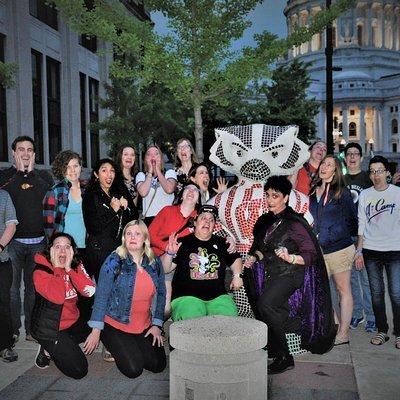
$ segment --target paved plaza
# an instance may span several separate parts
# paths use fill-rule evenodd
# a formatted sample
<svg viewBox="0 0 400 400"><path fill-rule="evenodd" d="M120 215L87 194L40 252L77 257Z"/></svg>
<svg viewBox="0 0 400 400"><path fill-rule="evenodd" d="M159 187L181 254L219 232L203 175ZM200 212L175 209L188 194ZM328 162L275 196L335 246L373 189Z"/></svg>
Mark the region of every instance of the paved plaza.
<svg viewBox="0 0 400 400"><path fill-rule="evenodd" d="M358 329L351 332L350 345L337 346L330 352L322 356L307 354L296 357L296 369L268 378L268 398L274 400L312 400L398 400L400 396L400 351L395 349L393 336L384 346L373 346L369 344L371 335L365 332L362 324ZM9 364L0 362L0 400L91 400L114 399L134 400L149 399L169 399L169 369L160 374L145 373L137 379L130 380L121 375L113 363L107 363L102 360L101 353L97 352L89 357L89 375L80 381L64 377L53 365L45 370L40 370L33 365L38 345L21 339L16 346L19 356L19 361Z"/></svg>

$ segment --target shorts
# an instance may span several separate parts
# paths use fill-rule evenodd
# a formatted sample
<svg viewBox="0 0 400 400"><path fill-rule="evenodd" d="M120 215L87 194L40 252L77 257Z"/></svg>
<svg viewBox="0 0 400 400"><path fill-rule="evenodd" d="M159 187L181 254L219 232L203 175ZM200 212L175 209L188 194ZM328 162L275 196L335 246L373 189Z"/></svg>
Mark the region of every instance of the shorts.
<svg viewBox="0 0 400 400"><path fill-rule="evenodd" d="M329 276L339 273L351 270L354 261L354 257L356 252L354 245L351 245L346 248L337 251L332 253L323 255L325 262L327 270Z"/></svg>

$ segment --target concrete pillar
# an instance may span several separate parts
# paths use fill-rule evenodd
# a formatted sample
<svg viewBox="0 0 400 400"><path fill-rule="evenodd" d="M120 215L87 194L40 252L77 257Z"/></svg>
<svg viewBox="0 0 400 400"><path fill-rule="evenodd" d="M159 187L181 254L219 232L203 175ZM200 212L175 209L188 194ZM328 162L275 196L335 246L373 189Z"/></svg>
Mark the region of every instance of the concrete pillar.
<svg viewBox="0 0 400 400"><path fill-rule="evenodd" d="M380 144L380 150L386 152L391 151L389 150L391 138L391 128L389 112L388 106L387 108L383 108L381 115L382 115L382 132Z"/></svg>
<svg viewBox="0 0 400 400"><path fill-rule="evenodd" d="M342 126L343 124L342 130L343 138L346 142L347 143L349 139L348 120L348 106L343 106L342 109Z"/></svg>
<svg viewBox="0 0 400 400"><path fill-rule="evenodd" d="M30 24L29 1L8 1L6 5L7 9L6 24L7 37L6 54L6 62L14 62L18 64L18 70L15 76L15 86L11 89L7 90L7 105L8 143L10 148L12 142L17 136L26 135L33 137L33 113L32 106L33 102L32 87L31 57L30 36ZM12 154L9 150L9 161L12 161Z"/></svg>
<svg viewBox="0 0 400 400"><path fill-rule="evenodd" d="M262 348L267 344L267 325L257 320L239 317L211 316L182 321L173 323L170 328L170 344L175 348L170 355L170 399L179 400L195 399L208 400L222 399L237 400L267 400L267 354Z"/></svg>
<svg viewBox="0 0 400 400"><path fill-rule="evenodd" d="M364 105L360 105L359 108L359 143L361 147L363 150L363 152L365 148L366 136L365 116L365 107Z"/></svg>
<svg viewBox="0 0 400 400"><path fill-rule="evenodd" d="M380 19L381 37L381 47L384 48L385 46L385 15L384 4L382 4L382 7L380 15Z"/></svg>
<svg viewBox="0 0 400 400"><path fill-rule="evenodd" d="M326 117L325 113L325 109L322 105L319 110L318 117L318 128L317 137L319 137L323 138L324 141L326 141L326 130L325 117Z"/></svg>
<svg viewBox="0 0 400 400"><path fill-rule="evenodd" d="M368 5L367 8L367 18L365 28L366 26L367 32L367 46L371 47L373 45L372 40L372 10L371 5Z"/></svg>
<svg viewBox="0 0 400 400"><path fill-rule="evenodd" d="M377 141L377 139L380 135L379 113L379 111L378 107L374 107L373 110L373 118L374 116L373 125L372 135L371 137L374 141L375 144Z"/></svg>

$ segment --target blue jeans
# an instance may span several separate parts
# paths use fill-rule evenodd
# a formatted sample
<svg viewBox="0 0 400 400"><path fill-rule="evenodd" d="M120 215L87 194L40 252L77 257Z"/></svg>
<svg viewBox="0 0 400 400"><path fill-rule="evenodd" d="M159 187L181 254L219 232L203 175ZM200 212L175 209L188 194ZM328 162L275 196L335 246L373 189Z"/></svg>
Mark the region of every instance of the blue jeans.
<svg viewBox="0 0 400 400"><path fill-rule="evenodd" d="M10 348L14 344L12 325L11 319L10 300L10 290L12 282L12 276L13 274L11 262L10 260L4 262L0 262L0 322L0 351L6 348Z"/></svg>
<svg viewBox="0 0 400 400"><path fill-rule="evenodd" d="M393 322L394 328L393 332L395 336L400 336L400 251L387 251L387 252L364 249L363 253L365 264L368 274L370 284L373 308L376 320L376 325L379 332L387 333L389 328L387 321L385 298L385 287L383 275L383 270L385 267L387 273L389 297L391 301L393 314Z"/></svg>
<svg viewBox="0 0 400 400"><path fill-rule="evenodd" d="M23 276L25 289L24 294L24 300L25 330L27 335L30 334L30 319L35 300L35 292L33 282L33 272L35 267L34 256L37 253L42 252L45 248L46 242L45 238L40 244L24 244L19 242L14 239L10 243L8 248L12 263L13 271L13 279L10 293L11 307L11 314L13 330L14 333L19 334L19 330L21 327L21 298L20 291L22 275Z"/></svg>
<svg viewBox="0 0 400 400"><path fill-rule="evenodd" d="M368 274L365 267L360 270L357 270L354 265L351 272L351 284L353 300L354 304L353 309L353 318L357 318L359 319L365 316L367 321L375 322L375 318L372 306L370 286L368 276Z"/></svg>

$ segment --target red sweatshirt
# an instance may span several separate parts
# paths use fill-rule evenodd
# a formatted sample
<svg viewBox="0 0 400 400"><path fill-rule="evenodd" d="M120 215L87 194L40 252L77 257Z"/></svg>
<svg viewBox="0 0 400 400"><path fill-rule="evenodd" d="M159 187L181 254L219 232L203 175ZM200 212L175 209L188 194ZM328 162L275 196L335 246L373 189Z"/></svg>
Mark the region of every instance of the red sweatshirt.
<svg viewBox="0 0 400 400"><path fill-rule="evenodd" d="M182 214L180 210L180 205L173 205L171 206L165 206L157 215L149 226L149 233L152 249L156 256L161 256L165 251L171 233L179 231L187 223L190 218L194 218L198 215L195 209L186 219ZM179 233L177 237L184 237L191 233L190 229L187 227Z"/></svg>
<svg viewBox="0 0 400 400"><path fill-rule="evenodd" d="M91 297L95 291L95 285L86 272L82 264L77 267L76 271L71 269L68 273L63 268L54 268L50 262L41 254L36 254L34 259L37 264L44 265L52 270L53 274L47 272L42 270L35 270L33 274L33 281L35 289L38 293L49 301L56 304L63 304L60 322L59 330L63 330L68 328L74 324L79 318L79 311L76 304L78 299L77 295L77 291L84 296Z"/></svg>

